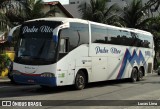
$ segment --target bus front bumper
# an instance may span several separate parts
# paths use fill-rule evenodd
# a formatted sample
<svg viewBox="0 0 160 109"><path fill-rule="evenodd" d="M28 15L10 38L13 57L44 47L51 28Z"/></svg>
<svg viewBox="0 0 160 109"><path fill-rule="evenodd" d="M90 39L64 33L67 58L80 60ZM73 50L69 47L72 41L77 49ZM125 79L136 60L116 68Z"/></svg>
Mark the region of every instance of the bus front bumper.
<svg viewBox="0 0 160 109"><path fill-rule="evenodd" d="M52 87L57 86L56 83L56 77L42 77L39 75L26 75L20 74L22 75L15 75L14 73L13 77L16 83L29 84L43 85Z"/></svg>

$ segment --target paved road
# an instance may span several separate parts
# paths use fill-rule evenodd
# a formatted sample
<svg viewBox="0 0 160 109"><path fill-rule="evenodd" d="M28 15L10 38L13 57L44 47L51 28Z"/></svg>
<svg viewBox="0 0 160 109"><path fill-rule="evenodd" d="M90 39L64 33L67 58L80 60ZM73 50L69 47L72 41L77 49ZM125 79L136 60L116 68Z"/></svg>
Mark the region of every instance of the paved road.
<svg viewBox="0 0 160 109"><path fill-rule="evenodd" d="M63 105L65 105L71 103L71 105L78 104L78 101L76 101L72 102L67 100L159 100L160 100L160 77L156 74L152 74L147 76L146 76L143 81L132 83L127 80L117 81L110 81L95 83L89 84L84 90L76 91L72 86L58 87L49 90L43 89L36 85L16 85L10 84L10 82L6 80L4 81L0 80L0 100L66 100ZM65 106L56 106L48 107L50 106L46 107L35 107L33 108L42 109L53 109L51 108L58 109L76 109L74 108L83 109L111 109L109 108L116 109L151 109L151 108L155 109L159 109L160 107L158 106L111 106L113 107L107 106L76 106L78 107L71 106L73 107ZM2 107L2 109L8 109L8 107ZM27 107L23 107L27 109L29 108ZM21 108L19 107L13 107L16 108Z"/></svg>

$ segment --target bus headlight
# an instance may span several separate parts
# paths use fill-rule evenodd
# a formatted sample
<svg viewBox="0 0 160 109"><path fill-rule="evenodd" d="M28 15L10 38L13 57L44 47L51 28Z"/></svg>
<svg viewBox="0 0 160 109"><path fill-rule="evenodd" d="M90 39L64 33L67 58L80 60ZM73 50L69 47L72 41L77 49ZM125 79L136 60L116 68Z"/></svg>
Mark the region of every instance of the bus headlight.
<svg viewBox="0 0 160 109"><path fill-rule="evenodd" d="M14 75L21 75L21 72L16 70L13 70L12 73Z"/></svg>
<svg viewBox="0 0 160 109"><path fill-rule="evenodd" d="M46 72L44 73L43 74L42 72L41 77L54 77L56 76L52 73Z"/></svg>

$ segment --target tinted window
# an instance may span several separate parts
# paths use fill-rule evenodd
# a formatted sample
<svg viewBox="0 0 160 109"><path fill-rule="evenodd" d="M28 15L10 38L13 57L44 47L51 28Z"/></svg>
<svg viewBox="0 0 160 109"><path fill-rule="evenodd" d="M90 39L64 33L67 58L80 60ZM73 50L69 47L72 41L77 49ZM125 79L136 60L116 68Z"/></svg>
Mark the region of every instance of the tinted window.
<svg viewBox="0 0 160 109"><path fill-rule="evenodd" d="M148 48L152 48L153 43L152 39L153 38L147 35L139 34L139 37L141 42L140 46L143 47Z"/></svg>
<svg viewBox="0 0 160 109"><path fill-rule="evenodd" d="M106 28L102 26L92 25L91 26L91 30L92 42L95 43L106 43L107 40L106 37L107 39Z"/></svg>
<svg viewBox="0 0 160 109"><path fill-rule="evenodd" d="M61 30L60 34L60 38L63 39L64 38L68 38L69 42L68 41L69 45L69 51L73 50L76 46L77 47L79 41L79 37L76 31L75 31L70 28L69 29L65 29Z"/></svg>
<svg viewBox="0 0 160 109"><path fill-rule="evenodd" d="M88 44L89 42L89 28L88 24L76 23L70 23L70 28L75 32L76 32L79 37L78 40L79 40L78 44L79 42L79 45L84 44Z"/></svg>
<svg viewBox="0 0 160 109"><path fill-rule="evenodd" d="M104 27L103 26L93 25L92 23L91 27L91 31L92 41L94 43L98 43L113 44L117 45L132 46L139 47L152 48L153 42L152 42L153 40L151 36L149 36L142 34L137 34L137 33L124 30L122 30Z"/></svg>
<svg viewBox="0 0 160 109"><path fill-rule="evenodd" d="M88 44L89 42L89 29L87 24L75 23L70 23L70 28L61 30L60 35L61 38L68 38L69 42L69 51L73 50L73 49L82 44Z"/></svg>
<svg viewBox="0 0 160 109"><path fill-rule="evenodd" d="M121 38L121 31L117 29L108 28L107 31L107 37L108 35L107 40L108 44L122 45L123 45L124 42L120 40Z"/></svg>
<svg viewBox="0 0 160 109"><path fill-rule="evenodd" d="M16 52L15 62L23 64L32 65L44 65L51 64L55 62L56 62L57 52L57 42L54 42L53 39L53 30L58 26L62 23L61 22L45 21L35 21L31 22L26 22L23 24L22 25L20 29L20 37L18 45Z"/></svg>

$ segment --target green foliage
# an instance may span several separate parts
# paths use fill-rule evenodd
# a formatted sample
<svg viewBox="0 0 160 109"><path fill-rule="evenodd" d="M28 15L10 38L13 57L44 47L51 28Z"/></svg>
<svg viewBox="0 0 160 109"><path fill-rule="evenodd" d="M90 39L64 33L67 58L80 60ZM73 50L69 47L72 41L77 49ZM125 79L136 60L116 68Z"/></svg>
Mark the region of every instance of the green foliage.
<svg viewBox="0 0 160 109"><path fill-rule="evenodd" d="M24 1L18 0L3 0L0 4L1 13L0 14L0 30L6 30L18 25L22 24L24 21L38 18L51 16L51 14L54 15L56 15L53 13L58 12L56 8L52 8L49 12L43 13L43 11L42 11L44 6L43 1L44 0L28 0Z"/></svg>
<svg viewBox="0 0 160 109"><path fill-rule="evenodd" d="M10 65L10 57L9 59L8 55L4 54L1 54L0 57L0 73L6 68Z"/></svg>
<svg viewBox="0 0 160 109"><path fill-rule="evenodd" d="M25 19L26 20L28 20L38 18L43 17L44 13L42 12L43 6L42 0L27 0L27 2L22 3L24 9L23 13L24 13L25 16L26 14Z"/></svg>
<svg viewBox="0 0 160 109"><path fill-rule="evenodd" d="M120 17L120 21L125 27L134 28L139 28L139 29L143 28L144 24L148 21L148 19L144 17L146 17L146 12L145 14L147 7L143 6L142 4L142 0L133 0L130 4L126 6L124 10L122 11L122 15Z"/></svg>
<svg viewBox="0 0 160 109"><path fill-rule="evenodd" d="M79 8L79 12L80 12L83 19L85 19L97 22L104 23L111 23L111 21L116 14L116 13L118 10L118 5L116 4L111 5L113 6L107 7L107 2L108 4L107 0L90 0L90 3L89 4L85 2L85 3L80 4L78 8Z"/></svg>

